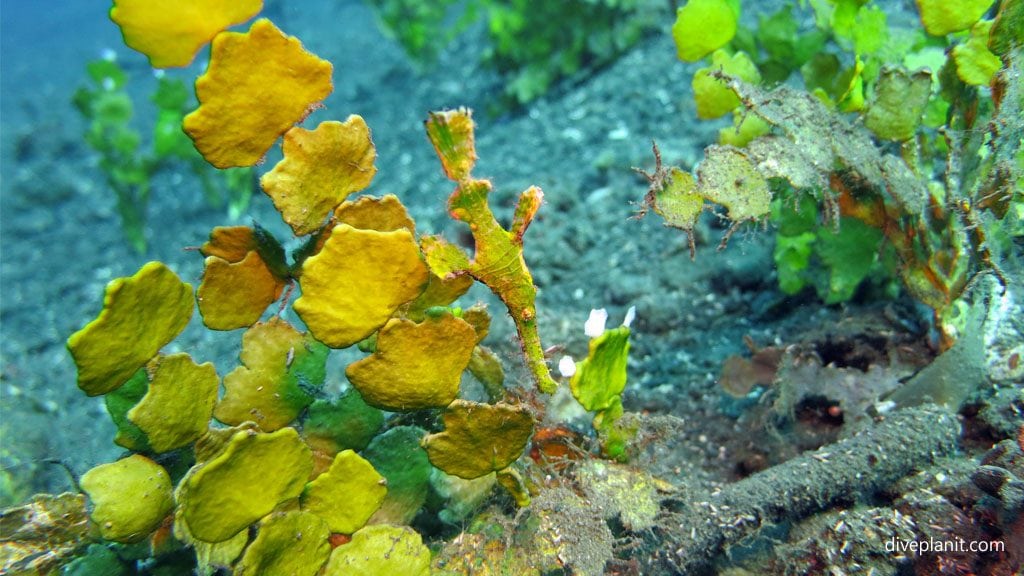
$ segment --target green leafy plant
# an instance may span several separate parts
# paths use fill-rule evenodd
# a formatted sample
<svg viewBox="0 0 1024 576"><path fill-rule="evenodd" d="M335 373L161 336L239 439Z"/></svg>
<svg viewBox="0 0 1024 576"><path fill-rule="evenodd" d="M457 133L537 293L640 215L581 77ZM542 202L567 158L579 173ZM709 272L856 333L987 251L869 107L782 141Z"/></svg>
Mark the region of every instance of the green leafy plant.
<svg viewBox="0 0 1024 576"><path fill-rule="evenodd" d="M774 254L779 287L783 293L794 295L811 285L820 298L828 304L849 301L861 284L870 281L879 293L890 295L899 288L894 275L896 263L891 260L896 256L885 243L883 232L855 218L842 216L837 226L823 224L815 200L807 195L792 195L791 191L781 190L773 200L771 218L777 225Z"/></svg>
<svg viewBox="0 0 1024 576"><path fill-rule="evenodd" d="M528 102L542 95L557 82L587 69L593 70L612 62L659 25L666 4L649 0L575 0L560 2L531 2L527 0L491 1L487 6L487 20L491 44L484 57L486 62L507 77L506 91L518 104Z"/></svg>
<svg viewBox="0 0 1024 576"><path fill-rule="evenodd" d="M467 2L448 2L420 3L407 0L370 0L385 30L397 39L409 56L416 62L429 63L459 33L482 19L490 43L482 55L484 62L506 78L506 95L513 104L524 104L542 95L557 82L585 70L593 70L613 61L659 25L666 6L664 2L653 0L569 0L557 2L531 2L527 0L471 0Z"/></svg>
<svg viewBox="0 0 1024 576"><path fill-rule="evenodd" d="M413 62L426 66L434 63L440 51L478 19L478 2L462 2L455 0L440 0L433 2L419 2L415 0L368 0L378 19L379 27L398 42Z"/></svg>
<svg viewBox="0 0 1024 576"><path fill-rule="evenodd" d="M636 431L621 421L624 411L621 398L627 382L627 364L629 348L630 325L634 317L635 309L630 308L621 326L606 330L604 324L608 314L602 309L592 311L585 332L591 337L586 358L577 363L572 363L570 357L564 357L560 364L561 369L570 376L570 389L573 395L587 411L594 413L593 425L601 440L603 454L607 457L623 461L627 460L626 444Z"/></svg>
<svg viewBox="0 0 1024 576"><path fill-rule="evenodd" d="M141 253L146 251L145 222L154 177L159 173L187 169L195 176L210 206L218 208L226 206L231 219L238 219L247 208L254 185L254 172L248 168L217 171L211 168L181 129L182 119L192 103L188 88L182 81L161 76L150 100L156 109L149 150L145 149L143 137L132 124L135 105L128 91L128 75L113 57L90 62L85 66L91 83L77 90L73 99L75 107L88 122L85 140L100 157L99 165L115 197L125 236L132 247Z"/></svg>
<svg viewBox="0 0 1024 576"><path fill-rule="evenodd" d="M949 348L956 336L957 303L973 277L982 272L992 272L1005 282L999 263L1015 258L1008 248L1021 237L1021 124L1020 47L1021 1L1002 1L992 21L978 21L985 9L970 17L945 12L925 0L920 3L925 30L887 30L885 14L870 2L812 1L818 31L802 40L793 40L794 20L788 9L764 19L758 33L732 35L709 31L708 19L724 20L736 29L739 5L725 0L695 0L680 9L674 31L680 56L693 61L711 54L711 65L693 78L698 110L734 111L734 127L722 130L721 144L709 147L696 174L663 166L655 146L656 165L641 215L650 208L690 235L706 205L722 205L732 223L720 247L742 223L773 218L778 230L775 253L781 290L793 294L810 283L828 303L848 300L867 279L877 282L879 270L900 278L908 293L933 309L942 347ZM756 83L787 78L799 68L807 89L763 88ZM750 49L754 57L741 58L740 48ZM970 29L956 36L947 32Z"/></svg>

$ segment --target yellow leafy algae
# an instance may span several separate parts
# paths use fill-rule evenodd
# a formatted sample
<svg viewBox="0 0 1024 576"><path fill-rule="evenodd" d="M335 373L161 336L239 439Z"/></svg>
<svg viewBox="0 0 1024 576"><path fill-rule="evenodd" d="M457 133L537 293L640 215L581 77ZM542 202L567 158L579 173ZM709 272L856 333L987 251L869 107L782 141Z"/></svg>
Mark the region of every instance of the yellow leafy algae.
<svg viewBox="0 0 1024 576"><path fill-rule="evenodd" d="M217 404L213 414L218 420L228 425L238 425L246 421L253 421L264 431L273 431L288 425L312 401L312 397L302 390L289 372L290 368L299 366L315 344L309 336L301 333L281 318L273 318L267 322L255 324L243 334L241 357L242 365L224 377L225 395Z"/></svg>
<svg viewBox="0 0 1024 576"><path fill-rule="evenodd" d="M193 60L197 52L220 32L233 25L247 21L262 9L262 0L114 0L110 13L111 18L121 29L126 45L146 55L154 68L179 67L188 66Z"/></svg>
<svg viewBox="0 0 1024 576"><path fill-rule="evenodd" d="M410 528L405 526L371 525L360 530L354 534L351 541L334 549L324 572L324 576L377 575L392 574L406 576L430 576L430 551L422 542L420 535Z"/></svg>
<svg viewBox="0 0 1024 576"><path fill-rule="evenodd" d="M454 302L471 288L473 283L473 278L466 274L454 274L442 277L431 272L427 286L423 293L403 309L403 316L418 321L423 319L428 309L438 306L447 306Z"/></svg>
<svg viewBox="0 0 1024 576"><path fill-rule="evenodd" d="M284 219L297 235L307 235L320 228L328 214L345 200L348 195L366 188L374 177L376 152L366 123L360 116L352 115L344 122L331 121L323 122L313 131L295 127L285 133L283 143L283 158L272 170L261 178L261 187L272 200Z"/></svg>
<svg viewBox="0 0 1024 576"><path fill-rule="evenodd" d="M191 533L185 523L179 506L175 511L173 533L177 540L194 549L199 573L213 573L219 567L232 565L242 554L248 544L249 538L248 531L241 531L233 537L222 542L212 543L196 539Z"/></svg>
<svg viewBox="0 0 1024 576"><path fill-rule="evenodd" d="M260 521L257 536L247 548L235 571L240 576L280 575L297 576L315 576L329 557L331 549L328 539L330 534L327 524L318 516L300 511L277 512Z"/></svg>
<svg viewBox="0 0 1024 576"><path fill-rule="evenodd" d="M420 245L427 263L432 273L441 278L447 278L466 273L471 266L469 258L458 246L449 243L442 236L421 236Z"/></svg>
<svg viewBox="0 0 1024 576"><path fill-rule="evenodd" d="M69 338L67 344L78 368L78 385L89 396L104 394L119 387L182 331L190 319L193 306L193 294L191 285L182 282L173 272L160 262L149 262L131 277L115 279L107 285L104 301L104 308L98 317Z"/></svg>
<svg viewBox="0 0 1024 576"><path fill-rule="evenodd" d="M992 5L994 0L916 0L920 14L921 22L928 33L935 36L942 36L949 33L968 29L978 21Z"/></svg>
<svg viewBox="0 0 1024 576"><path fill-rule="evenodd" d="M672 29L677 49L678 59L688 62L695 62L728 43L736 33L738 16L733 4L726 0L690 0L677 10L676 20Z"/></svg>
<svg viewBox="0 0 1024 576"><path fill-rule="evenodd" d="M1000 58L991 52L988 47L990 43L990 32L994 23L990 21L980 21L972 28L969 39L954 46L952 52L956 65L958 77L967 84L977 86L987 86L1002 66Z"/></svg>
<svg viewBox="0 0 1024 576"><path fill-rule="evenodd" d="M245 258L248 253L258 248L257 242L253 228L246 226L219 226L212 230L208 241L201 246L200 251L205 257L215 256L232 263L238 262Z"/></svg>
<svg viewBox="0 0 1024 576"><path fill-rule="evenodd" d="M760 83L761 77L756 65L746 53L741 51L731 55L722 48L712 54L711 66L699 69L693 76L692 84L698 117L704 119L717 118L735 109L741 102L735 93L724 81L713 76L713 72L718 71L752 84Z"/></svg>
<svg viewBox="0 0 1024 576"><path fill-rule="evenodd" d="M286 428L270 433L261 433L250 430L236 431L221 453L210 460L193 468L179 484L176 496L182 519L193 538L211 543L222 542L231 538L257 520L269 513L281 502L296 497L300 494L313 466L311 451L292 428Z"/></svg>
<svg viewBox="0 0 1024 576"><path fill-rule="evenodd" d="M463 400L455 400L444 412L445 431L427 436L421 442L432 464L446 473L468 479L473 479L506 468L521 455L533 430L534 417L523 407L504 404L489 405Z"/></svg>
<svg viewBox="0 0 1024 576"><path fill-rule="evenodd" d="M214 38L208 70L196 80L196 93L200 104L199 108L185 117L183 127L207 161L219 168L252 166L261 159L277 138L306 116L311 107L326 98L332 91L332 65L305 50L297 38L286 36L267 19L260 19L245 33L226 32Z"/></svg>
<svg viewBox="0 0 1024 576"><path fill-rule="evenodd" d="M389 411L407 411L447 406L457 396L462 372L466 369L476 342L476 332L470 324L445 312L438 317L427 317L420 323L402 319L392 319L379 331L376 350L373 355L353 363L346 370L346 376L368 404Z"/></svg>
<svg viewBox="0 0 1024 576"><path fill-rule="evenodd" d="M479 345L474 348L468 368L472 375L483 385L488 397L492 401L500 400L505 392L504 385L505 376L504 369L498 356L491 350L484 346Z"/></svg>
<svg viewBox="0 0 1024 576"><path fill-rule="evenodd" d="M281 295L285 282L275 276L257 251L252 249L242 260L233 263L216 256L206 257L203 279L198 291L199 310L207 327L214 330L231 330L250 326L259 320L265 309Z"/></svg>
<svg viewBox="0 0 1024 576"><path fill-rule="evenodd" d="M576 371L570 381L570 388L573 395L587 411L601 411L610 408L615 402L619 402L627 381L627 362L630 345L629 340L630 330L626 325L613 329L607 330L599 336L591 338L588 357L577 364Z"/></svg>
<svg viewBox="0 0 1024 576"><path fill-rule="evenodd" d="M127 417L144 432L153 451L160 453L184 446L198 439L207 430L217 396L219 380L213 365L209 362L197 366L188 354L183 353L159 358L148 391L138 404L127 413Z"/></svg>
<svg viewBox="0 0 1024 576"><path fill-rule="evenodd" d="M303 263L300 281L303 293L293 306L317 340L333 348L344 348L363 340L383 325L398 307L419 295L428 281L428 272L411 232L406 229L384 232L356 229L346 224L335 226L320 252Z"/></svg>
<svg viewBox="0 0 1024 576"><path fill-rule="evenodd" d="M332 533L350 534L363 527L381 505L387 492L386 482L370 463L351 450L345 450L336 455L329 469L308 484L301 500L302 510L316 514L325 520Z"/></svg>
<svg viewBox="0 0 1024 576"><path fill-rule="evenodd" d="M749 114L742 110L733 110L733 126L719 129L719 144L734 146L740 148L746 147L749 143L757 138L766 134L770 131L770 125L762 119L754 114Z"/></svg>
<svg viewBox="0 0 1024 576"><path fill-rule="evenodd" d="M137 454L115 462L100 465L83 474L79 482L83 490L93 503L94 508L91 516L104 539L125 543L138 542L154 531L174 507L170 477L162 467L151 460Z"/></svg>
<svg viewBox="0 0 1024 576"><path fill-rule="evenodd" d="M339 223L348 224L354 228L368 230L375 230L383 232L397 230L403 228L407 229L411 232L415 233L415 224L406 209L397 196L389 194L382 197L364 196L352 201L346 201L335 209L335 220Z"/></svg>

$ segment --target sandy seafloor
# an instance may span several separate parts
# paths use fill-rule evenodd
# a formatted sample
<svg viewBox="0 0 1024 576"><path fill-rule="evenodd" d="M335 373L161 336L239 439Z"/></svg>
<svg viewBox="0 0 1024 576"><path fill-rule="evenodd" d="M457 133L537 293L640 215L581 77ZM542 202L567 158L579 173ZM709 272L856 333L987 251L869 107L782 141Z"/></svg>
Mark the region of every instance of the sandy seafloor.
<svg viewBox="0 0 1024 576"><path fill-rule="evenodd" d="M370 11L358 1L269 2L265 12L284 31L299 36L309 50L334 63L334 92L305 125L358 113L369 123L378 152L378 174L368 193L398 195L409 208L420 229L457 238L465 232L445 216L444 203L451 189L421 128L427 111L462 106L477 109L477 174L495 182L492 205L506 219L519 192L532 184L544 189L545 203L526 236L526 257L540 291L538 310L543 342L581 358L587 352L583 324L592 308L607 307L613 325L636 306L626 409L682 418L659 462L659 473L715 482L733 481L748 471L784 460L806 446L764 437L759 423L743 417L750 404L731 400L715 383L724 358L746 352L745 334L762 346L792 344L834 326L883 317L927 356L926 334L918 332L921 312L905 301L824 306L811 295L788 298L778 292L772 266L772 233L750 225L737 234L725 252L714 252L723 226L710 217L698 232L698 260L690 262L685 237L654 218L630 219L647 186L630 168L652 168L651 141L656 139L666 162L691 168L723 123L696 121L688 82L696 66L679 63L668 33L652 36L611 66L561 86L525 109L495 117L484 113L501 89L501 79L478 63L479 34L469 33L443 54L438 65L424 71L413 66L394 42L380 34ZM146 261L159 259L196 286L202 274L202 257L183 248L201 244L213 226L231 224L225 212L208 207L194 182L182 174L164 173L155 179L147 229L149 249L144 256L132 251L123 240L118 215L93 151L82 140L84 124L70 103L74 90L85 82L85 63L112 49L129 73L142 127L153 78L145 58L125 47L102 2L71 0L54 5L16 0L3 0L0 22L0 382L0 464L15 490L0 494L10 501L36 491L58 492L72 487L60 461L77 474L123 453L112 443L113 429L101 400L86 397L75 386L75 370L64 341L99 312L106 282L135 272ZM204 329L196 313L189 328L166 351L188 351L199 361L213 361L222 376L236 366L240 332L214 333ZM487 290L476 288L464 301L488 301L495 321L488 343L503 356L512 380L529 384L519 362L512 326ZM265 195L256 191L248 216L285 238L287 230ZM342 360L328 373L328 389L338 389L344 380ZM199 63L171 75L192 79L201 69ZM268 170L279 157L277 145L259 171Z"/></svg>

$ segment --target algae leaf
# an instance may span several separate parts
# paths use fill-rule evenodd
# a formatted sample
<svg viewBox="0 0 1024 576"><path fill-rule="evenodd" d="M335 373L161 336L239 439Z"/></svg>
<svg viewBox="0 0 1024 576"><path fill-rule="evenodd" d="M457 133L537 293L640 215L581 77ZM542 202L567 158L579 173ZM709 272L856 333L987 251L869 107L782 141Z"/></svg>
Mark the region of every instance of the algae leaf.
<svg viewBox="0 0 1024 576"><path fill-rule="evenodd" d="M126 45L146 55L154 68L183 67L190 64L199 50L219 33L233 25L247 21L262 10L263 0L114 0L109 16L121 29Z"/></svg>
<svg viewBox="0 0 1024 576"><path fill-rule="evenodd" d="M422 542L420 535L412 529L404 526L373 525L363 528L354 534L351 541L336 548L332 552L324 573L325 576L372 575L392 574L407 576L430 576L430 551Z"/></svg>
<svg viewBox="0 0 1024 576"><path fill-rule="evenodd" d="M125 543L138 542L154 531L175 506L170 478L162 466L143 456L136 454L116 462L99 465L82 475L79 483L94 505L91 517L105 539Z"/></svg>
<svg viewBox="0 0 1024 576"><path fill-rule="evenodd" d="M226 541L271 511L282 501L297 497L301 492L312 469L313 464L310 450L293 428L286 428L270 433L261 433L250 430L235 432L221 452L211 459L193 468L178 486L176 497L183 520L192 536L199 540L214 543Z"/></svg>
<svg viewBox="0 0 1024 576"><path fill-rule="evenodd" d="M217 396L219 379L212 363L197 365L188 354L181 353L159 358L154 363L154 373L146 394L127 414L127 418L144 433L151 448L158 453L165 452L182 447L196 440L207 430Z"/></svg>
<svg viewBox="0 0 1024 576"><path fill-rule="evenodd" d="M740 106L740 99L719 76L714 76L711 72L716 71L752 84L760 84L761 76L753 60L743 51L730 54L722 48L712 53L710 66L696 71L692 80L692 84L698 117L704 119L718 118Z"/></svg>
<svg viewBox="0 0 1024 576"><path fill-rule="evenodd" d="M823 228L819 231L816 249L824 264L830 270L827 293L823 296L827 304L831 304L847 301L853 296L855 290L868 275L877 259L880 244L883 238L882 232L858 219L850 217L842 217L838 230Z"/></svg>
<svg viewBox="0 0 1024 576"><path fill-rule="evenodd" d="M354 228L384 232L396 230L404 228L415 234L415 223L397 196L389 194L382 197L364 196L352 201L346 201L340 204L334 211L334 219L339 223L348 224Z"/></svg>
<svg viewBox="0 0 1024 576"><path fill-rule="evenodd" d="M350 364L346 370L346 376L368 404L390 411L408 411L448 406L458 395L461 374L468 366L478 335L471 325L448 312L436 317L428 316L420 323L402 319L391 319L378 333L376 350L373 355Z"/></svg>
<svg viewBox="0 0 1024 576"><path fill-rule="evenodd" d="M901 67L883 67L875 84L874 94L865 115L865 125L880 138L889 140L902 141L912 139L930 97L931 85L931 74L926 70L919 70L911 73Z"/></svg>
<svg viewBox="0 0 1024 576"><path fill-rule="evenodd" d="M117 430L114 441L117 445L136 452L144 452L150 450L149 444L145 434L139 427L128 419L127 414L147 393L149 379L146 368L138 370L124 385L104 395L105 406Z"/></svg>
<svg viewBox="0 0 1024 576"><path fill-rule="evenodd" d="M672 34L676 44L679 59L688 62L695 62L728 43L736 33L739 15L739 2L727 0L690 0L677 10L676 20L672 28Z"/></svg>
<svg viewBox="0 0 1024 576"><path fill-rule="evenodd" d="M303 576L315 576L330 556L331 548L328 539L331 533L325 521L316 515L301 511L289 511L271 514L260 522L256 538L249 545L236 568L236 574L247 576L274 575Z"/></svg>
<svg viewBox="0 0 1024 576"><path fill-rule="evenodd" d="M369 462L351 450L345 450L336 455L329 469L310 482L306 487L301 499L301 506L303 510L316 514L325 520L332 533L350 534L363 527L370 518L380 507L387 493L387 483L383 476L379 474Z"/></svg>
<svg viewBox="0 0 1024 576"><path fill-rule="evenodd" d="M279 318L273 318L265 323L257 323L243 335L241 357L242 365L224 377L225 395L217 404L213 415L220 421L230 425L237 425L247 421L255 422L264 431L273 431L288 425L314 400L312 395L323 384L328 349L308 335L299 332L287 322Z"/></svg>
<svg viewBox="0 0 1024 576"><path fill-rule="evenodd" d="M570 388L573 395L587 411L599 411L606 410L619 400L627 382L627 366L630 329L626 325L605 331L590 341L588 357L577 364L577 368L570 381Z"/></svg>
<svg viewBox="0 0 1024 576"><path fill-rule="evenodd" d="M481 404L464 400L455 400L444 412L445 431L426 436L422 443L432 464L447 473L467 479L473 479L506 468L521 455L533 431L534 418L525 408L501 403L495 405Z"/></svg>
<svg viewBox="0 0 1024 576"><path fill-rule="evenodd" d="M192 287L182 281L162 263L153 261L146 264L133 276L114 280L107 285L103 309L97 318L68 338L67 345L78 368L78 385L89 396L104 394L118 388L184 329L192 315Z"/></svg>
<svg viewBox="0 0 1024 576"><path fill-rule="evenodd" d="M212 330L231 330L250 326L257 322L268 306L281 296L285 283L274 274L256 250L251 250L239 262L230 262L216 256L207 257L202 281L198 291L199 308L205 325Z"/></svg>
<svg viewBox="0 0 1024 576"><path fill-rule="evenodd" d="M362 454L387 481L387 493L381 507L370 520L372 524L388 523L409 524L426 501L432 467L427 455L420 444L425 431L420 428L408 426L397 426L374 438Z"/></svg>
<svg viewBox="0 0 1024 576"><path fill-rule="evenodd" d="M217 168L252 166L261 159L277 138L305 116L311 106L325 99L333 89L331 79L332 65L305 50L296 38L286 36L267 19L259 19L244 33L226 32L218 35L213 42L208 70L196 80L196 93L201 106L184 118L183 127L205 159Z"/></svg>
<svg viewBox="0 0 1024 576"><path fill-rule="evenodd" d="M954 1L944 0L916 0L920 14L921 22L928 33L935 36L942 36L950 33L968 29L990 8L995 0L958 0Z"/></svg>
<svg viewBox="0 0 1024 576"><path fill-rule="evenodd" d="M300 283L304 294L294 303L294 308L316 339L333 348L344 348L363 340L385 324L398 307L418 296L428 282L428 272L411 232L406 229L384 232L356 229L346 224L339 224L333 228L321 251L303 262Z"/></svg>
<svg viewBox="0 0 1024 576"><path fill-rule="evenodd" d="M374 164L376 153L368 128L362 117L353 114L343 122L331 121L323 122L313 131L296 126L285 133L283 141L283 159L260 180L263 190L272 200L284 219L298 236L310 234L320 228L328 214L343 202L349 194L362 190L370 184L376 172Z"/></svg>
<svg viewBox="0 0 1024 576"><path fill-rule="evenodd" d="M332 454L348 449L361 451L371 442L384 423L384 416L382 411L367 404L357 390L351 389L334 401L316 400L309 406L302 430L304 438L316 449L325 450Z"/></svg>

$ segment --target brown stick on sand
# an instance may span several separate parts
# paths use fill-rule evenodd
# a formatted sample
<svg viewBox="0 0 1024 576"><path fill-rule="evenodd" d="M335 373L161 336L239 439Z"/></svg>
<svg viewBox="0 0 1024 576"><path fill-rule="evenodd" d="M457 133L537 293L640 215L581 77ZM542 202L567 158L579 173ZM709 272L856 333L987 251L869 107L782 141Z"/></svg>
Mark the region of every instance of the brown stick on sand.
<svg viewBox="0 0 1024 576"><path fill-rule="evenodd" d="M679 503L681 507L660 521L660 530L655 531L653 546L656 551L645 563L652 573L693 574L701 572L725 547L753 534L763 526L798 520L841 503L848 503L879 492L904 477L955 451L960 433L960 425L955 415L933 404L896 411L879 423L852 436L729 485L714 494L685 494Z"/></svg>

